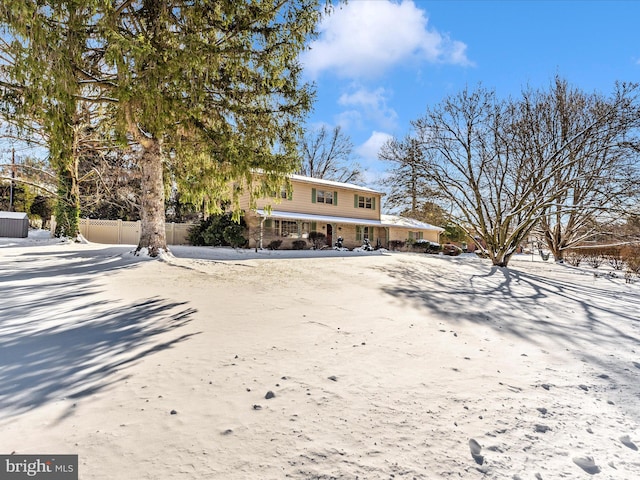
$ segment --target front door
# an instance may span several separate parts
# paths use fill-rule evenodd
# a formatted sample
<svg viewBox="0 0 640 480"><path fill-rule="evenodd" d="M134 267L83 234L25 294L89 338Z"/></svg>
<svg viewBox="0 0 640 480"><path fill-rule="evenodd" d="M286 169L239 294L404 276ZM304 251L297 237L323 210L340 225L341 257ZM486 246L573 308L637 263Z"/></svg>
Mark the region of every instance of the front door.
<svg viewBox="0 0 640 480"><path fill-rule="evenodd" d="M332 235L332 226L331 224L327 224L326 227L326 238L327 244L330 248L331 247L333 246Z"/></svg>

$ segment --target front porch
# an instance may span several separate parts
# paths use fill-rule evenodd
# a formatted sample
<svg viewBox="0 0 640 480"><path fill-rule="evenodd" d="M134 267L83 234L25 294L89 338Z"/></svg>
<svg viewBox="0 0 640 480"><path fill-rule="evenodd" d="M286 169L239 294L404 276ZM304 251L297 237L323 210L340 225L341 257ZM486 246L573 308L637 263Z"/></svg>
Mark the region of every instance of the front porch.
<svg viewBox="0 0 640 480"><path fill-rule="evenodd" d="M310 232L318 232L325 235L325 247L333 247L338 237L342 237L344 247L350 249L361 247L366 237L372 245L387 248L389 239L389 230L380 221L355 218L326 216L277 211L269 211L259 209L245 218L249 230L250 248L266 248L273 240L282 240L280 248L285 249L299 248L300 240L306 241L304 248L311 248L312 243L309 239Z"/></svg>

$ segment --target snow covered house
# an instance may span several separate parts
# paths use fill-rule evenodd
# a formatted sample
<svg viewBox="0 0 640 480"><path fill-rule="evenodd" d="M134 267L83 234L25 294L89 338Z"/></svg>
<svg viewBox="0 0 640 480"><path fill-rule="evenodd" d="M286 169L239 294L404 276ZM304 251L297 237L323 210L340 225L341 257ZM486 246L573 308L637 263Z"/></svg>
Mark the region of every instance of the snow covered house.
<svg viewBox="0 0 640 480"><path fill-rule="evenodd" d="M248 194L241 198L241 206L245 212L245 218L249 230L250 246L267 247L273 240L282 240L281 248L292 248L304 244L298 240L306 240L306 248L310 247L309 236L312 231L324 234L326 246L334 245L338 237L342 237L344 247L353 248L361 246L366 238L374 246L388 247L390 241L410 241L421 240L438 242L442 228L410 219L381 213L382 193L369 188L350 184L296 175L290 175L290 180L292 187L291 193L279 192L272 197L259 199L256 208L250 209Z"/></svg>

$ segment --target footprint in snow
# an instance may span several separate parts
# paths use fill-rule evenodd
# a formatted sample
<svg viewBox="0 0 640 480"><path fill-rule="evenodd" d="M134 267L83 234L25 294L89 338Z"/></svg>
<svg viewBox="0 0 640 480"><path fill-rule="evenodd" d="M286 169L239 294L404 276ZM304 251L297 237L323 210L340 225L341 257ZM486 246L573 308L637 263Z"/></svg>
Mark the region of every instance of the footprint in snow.
<svg viewBox="0 0 640 480"><path fill-rule="evenodd" d="M480 445L475 439L470 439L469 441L469 445L472 457L477 464L482 465L484 462L484 458L481 454L482 447Z"/></svg>
<svg viewBox="0 0 640 480"><path fill-rule="evenodd" d="M591 475L599 473L601 470L595 463L593 458L588 456L583 457L577 457L573 458L573 462L578 466Z"/></svg>
<svg viewBox="0 0 640 480"><path fill-rule="evenodd" d="M619 438L619 439L623 445L635 451L637 451L638 450L638 446L630 439L629 435L624 435Z"/></svg>

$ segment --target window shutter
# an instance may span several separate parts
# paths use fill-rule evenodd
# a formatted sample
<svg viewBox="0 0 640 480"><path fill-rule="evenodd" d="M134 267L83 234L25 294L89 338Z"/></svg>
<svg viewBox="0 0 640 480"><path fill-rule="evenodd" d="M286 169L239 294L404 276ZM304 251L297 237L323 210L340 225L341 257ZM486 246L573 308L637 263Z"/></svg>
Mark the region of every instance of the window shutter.
<svg viewBox="0 0 640 480"><path fill-rule="evenodd" d="M336 205L337 207L338 203L338 192L336 191L334 191L334 196L333 201L335 206Z"/></svg>
<svg viewBox="0 0 640 480"><path fill-rule="evenodd" d="M316 203L316 188L312 188L312 195L311 199L312 203Z"/></svg>
<svg viewBox="0 0 640 480"><path fill-rule="evenodd" d="M264 224L265 228L272 228L272 219L265 219L265 220Z"/></svg>
<svg viewBox="0 0 640 480"><path fill-rule="evenodd" d="M317 229L317 223L315 222L311 222L311 231L316 231Z"/></svg>
<svg viewBox="0 0 640 480"><path fill-rule="evenodd" d="M360 226L356 226L356 241L361 241L362 239L362 227Z"/></svg>
<svg viewBox="0 0 640 480"><path fill-rule="evenodd" d="M372 197L372 209L375 210L376 208L376 197Z"/></svg>
<svg viewBox="0 0 640 480"><path fill-rule="evenodd" d="M293 191L291 190L287 192L287 200L292 200Z"/></svg>
<svg viewBox="0 0 640 480"><path fill-rule="evenodd" d="M409 240L414 240L414 232L409 230L408 235Z"/></svg>
<svg viewBox="0 0 640 480"><path fill-rule="evenodd" d="M356 193L354 196L354 208L358 208L358 196Z"/></svg>

